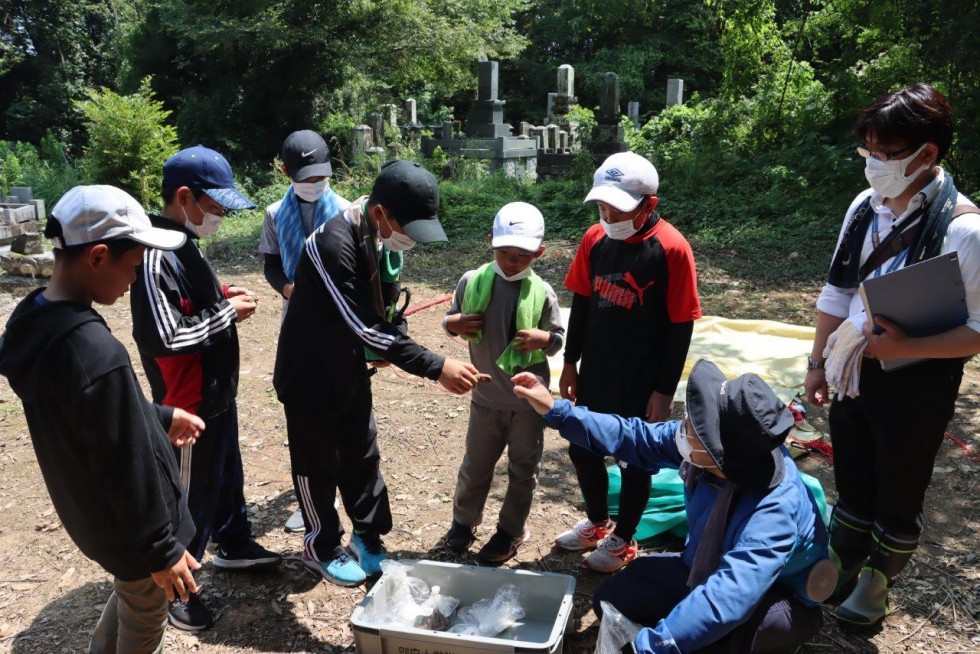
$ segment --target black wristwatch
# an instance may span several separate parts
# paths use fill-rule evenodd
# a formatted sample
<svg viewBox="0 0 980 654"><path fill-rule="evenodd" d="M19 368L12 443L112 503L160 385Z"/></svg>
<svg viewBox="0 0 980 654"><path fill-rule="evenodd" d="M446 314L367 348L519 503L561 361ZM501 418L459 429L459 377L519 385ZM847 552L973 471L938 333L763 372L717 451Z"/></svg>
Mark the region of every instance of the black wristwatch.
<svg viewBox="0 0 980 654"><path fill-rule="evenodd" d="M824 360L817 360L808 355L807 358L807 371L819 369L824 369Z"/></svg>

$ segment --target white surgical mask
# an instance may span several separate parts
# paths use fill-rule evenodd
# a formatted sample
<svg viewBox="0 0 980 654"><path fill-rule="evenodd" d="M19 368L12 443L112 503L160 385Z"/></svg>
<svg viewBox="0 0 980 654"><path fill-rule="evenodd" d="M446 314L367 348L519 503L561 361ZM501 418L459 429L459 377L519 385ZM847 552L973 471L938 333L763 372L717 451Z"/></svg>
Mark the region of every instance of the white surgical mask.
<svg viewBox="0 0 980 654"><path fill-rule="evenodd" d="M315 202L326 190L328 183L327 178L316 182L309 183L301 182L292 182L293 192L301 199L307 202Z"/></svg>
<svg viewBox="0 0 980 654"><path fill-rule="evenodd" d="M923 165L908 175L904 174L905 169L912 160L921 153L926 144L925 143L909 156L902 159L894 159L887 161L883 161L870 156L866 158L865 176L875 192L886 198L894 198L900 196L914 180L927 166Z"/></svg>
<svg viewBox="0 0 980 654"><path fill-rule="evenodd" d="M600 222L607 237L614 240L626 240L638 231L633 225L633 220L626 220L615 223L609 223L601 217Z"/></svg>
<svg viewBox="0 0 980 654"><path fill-rule="evenodd" d="M707 453L706 450L693 448L688 441L686 431L685 422L681 421L675 434L675 443L679 453L683 460L693 466L702 468L705 467L694 463L691 459L692 453L697 452Z"/></svg>
<svg viewBox="0 0 980 654"><path fill-rule="evenodd" d="M531 268L530 266L515 275L509 276L503 271L495 260L492 263L492 267L496 274L507 281L515 281L522 280L530 276L531 272Z"/></svg>
<svg viewBox="0 0 980 654"><path fill-rule="evenodd" d="M204 211L195 199L195 202L204 214L204 218L201 225L197 225L191 221L187 215L186 210L181 206L183 212L185 217L184 227L192 233L201 238L213 235L217 232L223 220L223 216Z"/></svg>
<svg viewBox="0 0 980 654"><path fill-rule="evenodd" d="M396 231L392 228L390 219L385 212L385 218L392 233L387 237L381 237L382 244L391 252L400 252L410 250L415 246L416 242L407 235Z"/></svg>

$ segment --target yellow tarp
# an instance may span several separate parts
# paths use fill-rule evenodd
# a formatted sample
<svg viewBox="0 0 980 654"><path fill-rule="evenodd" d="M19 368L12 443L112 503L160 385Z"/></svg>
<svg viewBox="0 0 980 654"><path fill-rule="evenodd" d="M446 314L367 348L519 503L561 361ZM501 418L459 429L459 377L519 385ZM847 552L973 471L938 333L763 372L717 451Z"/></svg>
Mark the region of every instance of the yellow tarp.
<svg viewBox="0 0 980 654"><path fill-rule="evenodd" d="M684 402L687 378L695 362L702 357L712 361L730 378L749 372L756 373L770 384L776 394L787 404L801 391L806 371L805 360L810 351L815 332L813 327L804 327L768 320L739 320L713 316L705 316L695 322L693 337L680 384L675 395L675 401ZM551 387L556 393L563 364L562 352L549 358L552 373ZM562 308L563 321L568 324L568 309Z"/></svg>

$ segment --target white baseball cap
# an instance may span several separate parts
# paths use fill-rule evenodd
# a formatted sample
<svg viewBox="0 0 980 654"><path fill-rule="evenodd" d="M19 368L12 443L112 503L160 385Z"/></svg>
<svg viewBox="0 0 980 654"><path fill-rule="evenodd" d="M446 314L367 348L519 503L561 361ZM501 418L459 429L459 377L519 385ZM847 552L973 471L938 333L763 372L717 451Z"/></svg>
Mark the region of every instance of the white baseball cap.
<svg viewBox="0 0 980 654"><path fill-rule="evenodd" d="M121 238L127 238L152 248L174 250L184 244L186 236L183 232L153 227L142 206L130 195L121 189L107 185L74 186L65 193L51 211L52 217L61 224L62 236L51 239L55 247L61 249L68 247Z"/></svg>
<svg viewBox="0 0 980 654"><path fill-rule="evenodd" d="M583 203L596 202L603 202L622 212L633 211L645 196L657 194L659 184L659 176L653 164L645 158L633 152L624 152L615 154L607 158L594 174L593 186Z"/></svg>
<svg viewBox="0 0 980 654"><path fill-rule="evenodd" d="M514 247L535 253L540 247L544 237L544 218L540 211L531 204L524 202L512 202L502 207L495 216L493 227L491 244L493 248L502 247Z"/></svg>

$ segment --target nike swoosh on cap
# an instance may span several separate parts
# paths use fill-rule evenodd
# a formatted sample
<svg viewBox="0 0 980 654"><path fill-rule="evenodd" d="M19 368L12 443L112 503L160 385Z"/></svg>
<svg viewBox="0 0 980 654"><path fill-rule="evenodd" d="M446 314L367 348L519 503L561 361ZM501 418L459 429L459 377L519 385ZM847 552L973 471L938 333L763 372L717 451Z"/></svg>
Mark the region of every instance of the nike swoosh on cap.
<svg viewBox="0 0 980 654"><path fill-rule="evenodd" d="M315 149L308 152L302 152L301 156L305 158L306 157L311 155L315 153L318 149Z"/></svg>

